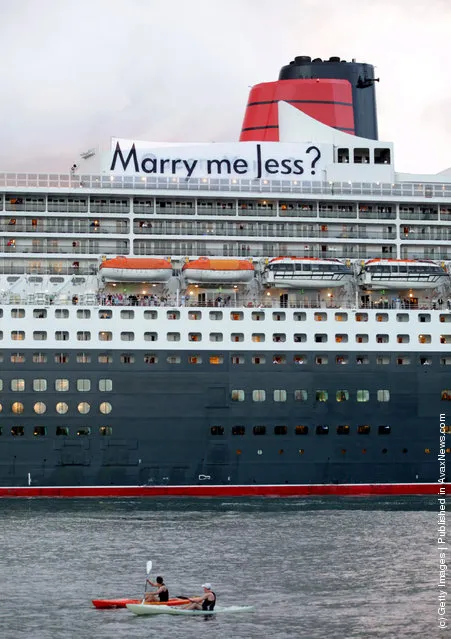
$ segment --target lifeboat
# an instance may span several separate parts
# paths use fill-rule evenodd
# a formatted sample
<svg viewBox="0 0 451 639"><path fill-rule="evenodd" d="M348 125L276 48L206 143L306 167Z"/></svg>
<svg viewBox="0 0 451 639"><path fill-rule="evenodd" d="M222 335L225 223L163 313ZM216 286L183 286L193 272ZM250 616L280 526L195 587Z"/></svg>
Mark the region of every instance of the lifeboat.
<svg viewBox="0 0 451 639"><path fill-rule="evenodd" d="M172 265L168 260L155 258L129 258L120 256L115 258L105 260L99 265L99 271L104 282L148 282L155 283L168 281L172 275Z"/></svg>
<svg viewBox="0 0 451 639"><path fill-rule="evenodd" d="M254 276L254 267L252 263L246 260L230 259L212 259L205 257L201 257L185 264L182 269L184 277L187 283L228 283L232 284L250 282Z"/></svg>
<svg viewBox="0 0 451 639"><path fill-rule="evenodd" d="M280 288L321 288L340 287L347 283L352 277L352 271L349 265L337 259L331 258L297 257L277 257L269 260L263 272L263 282L268 286L274 286Z"/></svg>
<svg viewBox="0 0 451 639"><path fill-rule="evenodd" d="M448 280L449 276L444 267L430 260L388 259L378 258L365 261L362 266L359 276L359 283L367 289L380 290L384 289L407 290L413 287L421 289L432 289L444 283Z"/></svg>

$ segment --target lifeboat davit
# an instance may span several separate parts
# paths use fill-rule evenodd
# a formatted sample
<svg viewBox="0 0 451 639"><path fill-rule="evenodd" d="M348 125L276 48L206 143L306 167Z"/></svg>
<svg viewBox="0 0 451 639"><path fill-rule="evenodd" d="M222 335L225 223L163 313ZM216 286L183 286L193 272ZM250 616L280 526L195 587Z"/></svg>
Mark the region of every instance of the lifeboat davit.
<svg viewBox="0 0 451 639"><path fill-rule="evenodd" d="M120 256L115 258L104 260L99 267L99 271L104 281L109 282L148 282L152 283L163 282L167 282L172 275L172 265L168 260L156 258L129 258Z"/></svg>
<svg viewBox="0 0 451 639"><path fill-rule="evenodd" d="M383 258L369 259L363 263L359 278L360 283L368 289L379 290L385 289L408 290L412 288L423 289L432 289L446 282L449 276L444 267L430 260L426 260Z"/></svg>
<svg viewBox="0 0 451 639"><path fill-rule="evenodd" d="M187 283L229 283L234 284L248 282L252 280L254 276L254 267L252 263L246 260L232 259L212 259L205 257L201 257L196 260L191 261L183 266L183 274Z"/></svg>
<svg viewBox="0 0 451 639"><path fill-rule="evenodd" d="M352 271L349 265L337 259L331 258L299 257L277 257L269 260L263 272L263 280L266 285L281 288L321 288L340 287L347 283L352 277Z"/></svg>

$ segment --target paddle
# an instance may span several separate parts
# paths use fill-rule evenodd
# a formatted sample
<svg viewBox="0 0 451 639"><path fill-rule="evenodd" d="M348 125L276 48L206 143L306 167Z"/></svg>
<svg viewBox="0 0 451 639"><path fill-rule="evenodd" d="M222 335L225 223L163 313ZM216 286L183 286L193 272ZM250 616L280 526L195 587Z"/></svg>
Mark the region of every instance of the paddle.
<svg viewBox="0 0 451 639"><path fill-rule="evenodd" d="M149 577L150 573L152 569L152 562L150 559L146 564L146 576L145 589L144 596L142 602L142 604L144 604L147 590L147 581Z"/></svg>

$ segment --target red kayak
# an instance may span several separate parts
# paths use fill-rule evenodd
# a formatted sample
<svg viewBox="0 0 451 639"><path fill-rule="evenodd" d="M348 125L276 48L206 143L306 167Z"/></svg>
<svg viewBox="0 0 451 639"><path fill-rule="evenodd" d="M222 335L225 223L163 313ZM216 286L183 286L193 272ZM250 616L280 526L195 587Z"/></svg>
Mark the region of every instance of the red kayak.
<svg viewBox="0 0 451 639"><path fill-rule="evenodd" d="M142 599L137 599L119 598L117 599L98 599L92 600L93 605L98 609L102 609L125 608L127 604L142 604ZM188 603L186 599L173 598L168 600L167 602L147 602L148 605L157 605L176 606L186 604Z"/></svg>

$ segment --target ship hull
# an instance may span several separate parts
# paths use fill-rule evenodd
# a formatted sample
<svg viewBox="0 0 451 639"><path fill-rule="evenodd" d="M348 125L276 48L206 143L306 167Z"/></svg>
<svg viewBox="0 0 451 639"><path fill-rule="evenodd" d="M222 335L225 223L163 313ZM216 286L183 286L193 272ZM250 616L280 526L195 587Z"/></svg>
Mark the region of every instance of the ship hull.
<svg viewBox="0 0 451 639"><path fill-rule="evenodd" d="M48 362L34 371L31 364L20 365L26 390L33 387L33 378L68 379L68 392L60 393L49 387L45 394L46 416L25 416L27 408L43 398L44 393L22 393L25 413L5 416L0 444L0 496L249 496L253 495L286 496L333 494L415 494L437 492L439 418L444 409L439 390L446 387L445 372L439 364L440 353L428 353L432 366L421 366L418 354L412 352L410 368L395 365L395 356L387 366L376 365L376 353L369 353L367 364L361 366L350 351L348 366L336 365L334 353L319 353L319 357L330 357L328 366L317 366L311 358L303 367L295 362L295 353L286 352L286 364L275 366L269 354L259 367L252 364L252 352L241 352L243 364L234 365L232 354L225 351L220 367L209 364L209 357L217 357L217 352L202 352L202 362L195 366L188 364L192 351L179 351L180 364L166 363L173 353L159 350L157 366L144 363L144 352L135 351L133 364L120 363L120 353L113 351L111 364L97 364L99 352L92 350L90 365L76 364L76 351L69 351L65 371L53 363L53 353L49 351ZM6 364L2 376L9 387L8 377L17 379L19 365ZM55 414L55 406L63 399L69 405L70 418ZM77 390L78 379L90 379L92 391L84 393ZM98 392L99 380L107 378L113 382L111 392ZM389 402L377 402L377 392L382 388L391 391ZM368 389L369 402L356 402L357 389ZM84 400L91 406L89 414L76 414L76 408ZM99 414L98 406L109 401L113 407L111 414ZM254 390L265 390L267 401L252 401ZM293 400L299 388L307 390L306 402ZM336 395L342 389L349 391L349 401L336 401ZM7 429L20 425L24 435L13 437ZM276 390L286 391L286 401L273 401ZM244 390L245 401L233 401L234 390ZM328 402L318 401L318 389L328 390ZM34 436L34 426L43 424L46 430L44 436ZM67 436L55 435L61 423L67 424ZM358 434L359 426L371 425L369 434ZM299 425L308 425L308 435L298 434ZM390 434L379 433L381 426L390 426ZM347 434L338 434L341 426L350 425ZM32 361L31 353L25 352L25 362ZM319 434L318 427L327 427L327 433ZM78 434L89 426L89 436ZM238 434L232 434L237 427L245 429Z"/></svg>

